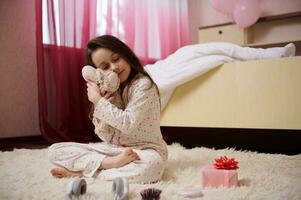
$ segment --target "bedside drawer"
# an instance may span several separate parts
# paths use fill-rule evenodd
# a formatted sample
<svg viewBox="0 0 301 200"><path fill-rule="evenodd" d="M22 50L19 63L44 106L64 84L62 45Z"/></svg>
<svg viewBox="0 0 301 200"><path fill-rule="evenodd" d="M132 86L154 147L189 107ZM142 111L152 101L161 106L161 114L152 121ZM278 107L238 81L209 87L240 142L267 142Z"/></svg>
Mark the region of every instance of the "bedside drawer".
<svg viewBox="0 0 301 200"><path fill-rule="evenodd" d="M240 45L244 45L248 43L248 33L246 29L241 29L234 25L224 25L222 26L199 29L198 36L199 43L214 42L229 42L234 43Z"/></svg>
<svg viewBox="0 0 301 200"><path fill-rule="evenodd" d="M243 46L255 46L274 45L283 43L294 42L301 42L301 15L297 15L295 16L288 16L284 18L279 18L271 19L255 23L255 24L248 28L244 29L239 28L234 24L227 24L216 26L207 27L203 27L198 30L198 39L199 43L214 42L229 42Z"/></svg>

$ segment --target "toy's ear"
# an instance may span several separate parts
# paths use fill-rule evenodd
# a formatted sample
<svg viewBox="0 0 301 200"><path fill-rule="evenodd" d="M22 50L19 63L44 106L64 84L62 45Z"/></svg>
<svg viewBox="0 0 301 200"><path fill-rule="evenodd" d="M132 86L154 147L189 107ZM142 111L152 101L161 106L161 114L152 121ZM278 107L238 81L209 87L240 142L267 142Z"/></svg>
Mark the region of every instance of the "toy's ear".
<svg viewBox="0 0 301 200"><path fill-rule="evenodd" d="M82 70L82 75L85 80L88 81L96 82L97 80L96 69L93 67L89 65L87 65L83 67Z"/></svg>

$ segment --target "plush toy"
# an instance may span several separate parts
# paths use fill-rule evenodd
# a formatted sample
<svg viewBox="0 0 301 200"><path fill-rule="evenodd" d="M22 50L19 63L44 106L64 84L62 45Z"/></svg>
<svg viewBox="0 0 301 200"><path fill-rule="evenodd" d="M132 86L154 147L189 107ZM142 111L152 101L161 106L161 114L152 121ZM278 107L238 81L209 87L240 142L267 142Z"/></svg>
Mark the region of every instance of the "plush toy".
<svg viewBox="0 0 301 200"><path fill-rule="evenodd" d="M85 66L84 66L82 70L82 74L83 78L87 81L90 81L96 83L99 87L103 87L106 91L113 93L119 88L120 81L117 74L110 70L106 71L103 70L98 68L97 69L91 66L87 65Z"/></svg>
<svg viewBox="0 0 301 200"><path fill-rule="evenodd" d="M104 88L104 90L112 93L112 96L108 100L113 104L120 109L124 110L124 105L122 99L118 90L120 83L120 79L119 79L117 74L114 72L110 70L105 71L101 69L92 67L92 66L87 65L82 68L82 74L83 78L87 81L90 81L96 83L100 88ZM99 135L97 130L96 133L103 141L109 142L112 142L112 134L114 134L116 130L112 127L101 120L97 118L93 118L92 122L93 122L94 125L98 127L98 129L101 133L100 132Z"/></svg>
<svg viewBox="0 0 301 200"><path fill-rule="evenodd" d="M82 68L82 74L83 78L87 81L90 81L96 83L100 88L104 88L104 90L113 93L112 97L110 101L112 103L116 106L121 109L125 109L120 95L117 91L119 87L120 83L120 79L119 79L117 74L111 70L105 71L101 69L92 67L92 66L87 65Z"/></svg>

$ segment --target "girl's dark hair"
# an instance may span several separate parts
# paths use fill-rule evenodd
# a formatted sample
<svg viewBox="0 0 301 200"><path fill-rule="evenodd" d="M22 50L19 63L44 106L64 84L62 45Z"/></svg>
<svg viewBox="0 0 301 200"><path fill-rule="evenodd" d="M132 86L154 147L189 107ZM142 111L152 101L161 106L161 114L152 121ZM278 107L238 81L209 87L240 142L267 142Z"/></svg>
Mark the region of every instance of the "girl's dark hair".
<svg viewBox="0 0 301 200"><path fill-rule="evenodd" d="M126 82L126 84L131 84L133 80L135 80L137 74L141 73L142 74L148 78L151 82L150 88L154 85L156 86L159 97L160 96L157 85L154 82L150 76L144 69L140 61L133 51L124 43L122 41L115 37L110 35L104 35L97 37L89 41L87 45L87 60L88 64L94 67L95 67L95 65L92 60L92 53L99 48L104 48L110 50L115 53L116 53L126 61L127 61L131 68L131 71L129 76ZM94 107L92 103L91 105L91 110L89 116L92 120L92 116L94 109Z"/></svg>
<svg viewBox="0 0 301 200"><path fill-rule="evenodd" d="M149 78L153 85L154 83L152 79L149 75L144 69L140 61L136 55L134 53L127 45L117 38L111 35L103 35L98 37L97 37L89 41L87 45L87 58L88 64L95 67L95 66L92 60L92 56L91 56L94 51L99 48L103 48L108 49L117 54L128 62L131 67L131 72L128 78L127 83L131 83L138 73L140 73L144 75Z"/></svg>

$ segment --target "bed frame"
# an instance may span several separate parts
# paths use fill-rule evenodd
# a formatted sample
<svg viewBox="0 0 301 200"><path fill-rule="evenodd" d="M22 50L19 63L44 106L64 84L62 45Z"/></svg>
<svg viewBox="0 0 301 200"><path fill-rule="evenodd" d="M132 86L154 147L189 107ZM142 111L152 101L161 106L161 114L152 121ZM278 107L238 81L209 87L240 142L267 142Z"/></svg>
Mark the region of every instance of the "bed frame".
<svg viewBox="0 0 301 200"><path fill-rule="evenodd" d="M297 130L301 129L301 56L296 57L282 58L277 59L237 62L224 64L213 70L212 70L201 76L178 87L174 93L166 107L161 114L161 126L176 127L199 127L232 128L279 129L286 129Z"/></svg>

